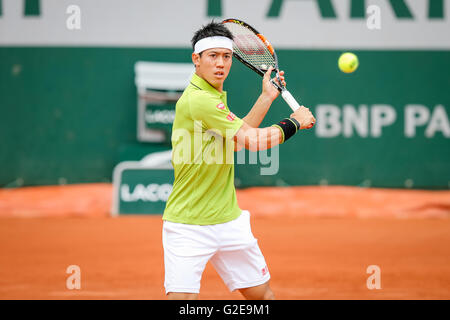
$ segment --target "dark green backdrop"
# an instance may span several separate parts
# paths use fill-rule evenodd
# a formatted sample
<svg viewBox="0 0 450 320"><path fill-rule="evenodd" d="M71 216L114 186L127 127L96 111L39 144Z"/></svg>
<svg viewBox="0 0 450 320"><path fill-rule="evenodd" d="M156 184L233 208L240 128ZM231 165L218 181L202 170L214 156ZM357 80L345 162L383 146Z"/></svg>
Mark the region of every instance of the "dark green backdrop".
<svg viewBox="0 0 450 320"><path fill-rule="evenodd" d="M169 146L139 143L136 138L136 88L134 82L134 62L140 61L189 62L191 51L186 49L120 48L64 48L0 47L0 186L95 182L111 181L113 167L121 160L136 160L153 151L166 150ZM261 176L259 165L237 165L236 174L238 186L265 185L304 185L324 183L350 185L367 185L379 187L403 187L409 178L414 188L448 188L450 179L450 139L439 132L432 138L424 138L425 126L419 127L414 138L404 137L403 110L406 104L423 104L431 110L438 104L443 105L448 116L450 104L450 51L353 51L359 56L361 65L355 74L345 75L337 69L337 60L342 51L279 50L278 54L281 65L287 72L288 87L293 94L314 111L317 104L332 104L341 107L346 104L358 105L389 104L397 110L397 120L394 125L384 128L380 138L349 137L319 138L313 130L303 132L280 147L280 167L277 175ZM242 118L260 93L260 77L235 61L225 86L228 93L229 107ZM262 125L269 125L290 113L290 109L281 98L272 107Z"/></svg>

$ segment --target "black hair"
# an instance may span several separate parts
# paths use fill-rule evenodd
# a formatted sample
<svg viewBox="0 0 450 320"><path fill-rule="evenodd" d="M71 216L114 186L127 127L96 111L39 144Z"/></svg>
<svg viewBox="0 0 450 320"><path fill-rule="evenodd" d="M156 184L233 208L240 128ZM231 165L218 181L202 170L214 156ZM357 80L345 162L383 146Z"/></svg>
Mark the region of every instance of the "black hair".
<svg viewBox="0 0 450 320"><path fill-rule="evenodd" d="M197 31L195 33L191 41L192 47L194 51L195 44L200 40L204 38L215 36L223 36L228 38L233 41L233 36L231 32L221 23L215 22L214 20L209 23Z"/></svg>

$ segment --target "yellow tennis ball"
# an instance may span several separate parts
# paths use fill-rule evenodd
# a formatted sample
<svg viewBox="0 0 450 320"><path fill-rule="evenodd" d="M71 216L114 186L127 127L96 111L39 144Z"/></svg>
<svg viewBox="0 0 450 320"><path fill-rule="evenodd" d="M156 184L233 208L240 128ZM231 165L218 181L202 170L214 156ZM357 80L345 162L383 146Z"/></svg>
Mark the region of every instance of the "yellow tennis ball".
<svg viewBox="0 0 450 320"><path fill-rule="evenodd" d="M357 57L354 53L346 52L341 55L338 61L338 65L341 71L345 73L351 73L355 71L358 67L359 66L359 62Z"/></svg>

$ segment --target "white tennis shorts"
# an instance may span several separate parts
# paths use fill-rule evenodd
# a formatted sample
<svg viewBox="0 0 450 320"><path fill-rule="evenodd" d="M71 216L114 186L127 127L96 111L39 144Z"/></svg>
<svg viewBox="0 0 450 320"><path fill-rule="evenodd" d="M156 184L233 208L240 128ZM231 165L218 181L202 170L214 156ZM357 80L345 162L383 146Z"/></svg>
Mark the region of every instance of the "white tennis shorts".
<svg viewBox="0 0 450 320"><path fill-rule="evenodd" d="M164 251L165 279L165 293L172 292L199 293L202 274L208 261L210 261L230 291L261 285L271 278L265 260L257 243L251 231L250 220L250 212L242 211L241 215L235 220L221 224L204 226L183 224L164 221L162 238Z"/></svg>

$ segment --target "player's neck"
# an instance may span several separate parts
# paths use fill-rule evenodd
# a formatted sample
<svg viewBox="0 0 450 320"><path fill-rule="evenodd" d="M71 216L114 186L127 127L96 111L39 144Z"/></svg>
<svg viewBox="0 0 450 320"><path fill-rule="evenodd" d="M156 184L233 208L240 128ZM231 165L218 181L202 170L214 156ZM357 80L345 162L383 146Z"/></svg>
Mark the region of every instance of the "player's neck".
<svg viewBox="0 0 450 320"><path fill-rule="evenodd" d="M197 70L195 73L197 74L197 76L201 78L205 81L211 86L221 93L223 92L223 82L218 83L214 84L209 81L208 80L202 73Z"/></svg>

